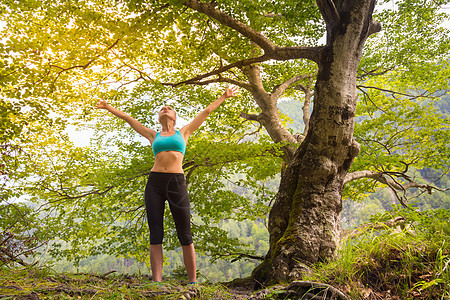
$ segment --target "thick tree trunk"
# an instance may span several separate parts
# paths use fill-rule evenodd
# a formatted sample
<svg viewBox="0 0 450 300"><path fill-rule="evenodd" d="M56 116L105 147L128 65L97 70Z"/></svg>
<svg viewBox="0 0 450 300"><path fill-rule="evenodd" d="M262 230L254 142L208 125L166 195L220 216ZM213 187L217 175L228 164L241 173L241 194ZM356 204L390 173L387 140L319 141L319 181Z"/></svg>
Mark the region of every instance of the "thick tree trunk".
<svg viewBox="0 0 450 300"><path fill-rule="evenodd" d="M253 272L253 278L260 283L270 283L300 279L312 263L332 259L340 238L340 215L342 206L341 199L345 176L359 150L359 145L353 140L354 119L357 100L356 79L357 69L362 53L362 47L373 26L371 17L375 1L349 0L339 2L340 7L320 7L327 22L327 47L320 53L318 77L315 88L314 106L307 135L305 139L296 151L282 176L277 198L269 216L270 249L264 262ZM324 1L322 5L329 5L330 1ZM319 7L322 2L318 1Z"/></svg>

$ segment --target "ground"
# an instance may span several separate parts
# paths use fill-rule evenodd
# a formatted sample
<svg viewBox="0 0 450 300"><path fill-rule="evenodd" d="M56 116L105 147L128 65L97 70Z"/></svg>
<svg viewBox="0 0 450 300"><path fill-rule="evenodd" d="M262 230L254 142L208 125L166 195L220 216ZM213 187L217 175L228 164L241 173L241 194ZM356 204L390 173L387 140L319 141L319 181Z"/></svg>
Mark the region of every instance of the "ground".
<svg viewBox="0 0 450 300"><path fill-rule="evenodd" d="M45 269L33 268L26 268L6 269L0 269L0 299L88 299L186 299L224 300L229 299L236 300L249 299L253 300L272 299L298 299L299 295L305 299L313 299L315 294L324 295L334 295L333 288L323 284L315 283L313 287L310 282L298 282L292 283L287 287L279 285L253 292L251 280L240 279L230 283L216 284L202 283L194 285L189 285L185 282L171 279L161 283L152 282L150 277L146 275L119 275L114 272L102 275L81 273L73 274L57 274ZM347 299L344 295L343 298L324 297L320 299Z"/></svg>
<svg viewBox="0 0 450 300"><path fill-rule="evenodd" d="M188 285L181 281L170 280L159 284L152 282L147 275L140 276L118 275L113 273L106 275L87 274L83 273L73 274L52 274L51 272L34 268L0 270L0 299L119 299L215 299L219 300L226 299L248 299L252 297L253 291L234 288L228 288L220 284L206 284Z"/></svg>

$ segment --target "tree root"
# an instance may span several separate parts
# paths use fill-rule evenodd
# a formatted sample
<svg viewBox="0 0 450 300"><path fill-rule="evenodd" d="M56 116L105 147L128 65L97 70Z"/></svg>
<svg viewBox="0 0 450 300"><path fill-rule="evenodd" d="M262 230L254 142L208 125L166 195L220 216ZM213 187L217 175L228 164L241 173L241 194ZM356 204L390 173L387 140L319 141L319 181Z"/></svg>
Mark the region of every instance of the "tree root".
<svg viewBox="0 0 450 300"><path fill-rule="evenodd" d="M273 290L266 290L260 291L254 296L248 299L255 300L259 300L266 299L269 294L272 299L290 299L313 300L349 300L350 298L338 289L328 284L306 281L293 281L288 287L280 288L280 287Z"/></svg>
<svg viewBox="0 0 450 300"><path fill-rule="evenodd" d="M311 299L344 300L349 300L349 297L342 292L336 288L330 285L322 283L311 282L307 281L293 281L286 289L287 294L292 292L296 295L300 296L300 299Z"/></svg>
<svg viewBox="0 0 450 300"><path fill-rule="evenodd" d="M198 288L194 287L190 287L185 291L184 291L182 295L177 299L180 300L187 300L194 299L198 296L199 292Z"/></svg>

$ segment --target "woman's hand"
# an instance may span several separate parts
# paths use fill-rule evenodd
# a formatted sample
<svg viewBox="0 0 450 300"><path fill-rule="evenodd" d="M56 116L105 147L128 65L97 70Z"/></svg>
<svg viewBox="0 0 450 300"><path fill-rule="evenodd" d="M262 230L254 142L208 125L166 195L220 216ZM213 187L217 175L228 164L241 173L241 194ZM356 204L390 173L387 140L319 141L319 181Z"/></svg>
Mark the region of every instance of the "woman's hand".
<svg viewBox="0 0 450 300"><path fill-rule="evenodd" d="M199 128L206 119L210 113L216 109L224 102L226 98L233 97L237 96L237 87L233 86L228 86L225 91L220 97L210 104L201 112L188 124L183 127L180 131L183 135L184 139L187 140L192 133Z"/></svg>
<svg viewBox="0 0 450 300"><path fill-rule="evenodd" d="M100 100L99 100L96 106L97 109L106 109L108 105L108 104L104 98Z"/></svg>
<svg viewBox="0 0 450 300"><path fill-rule="evenodd" d="M233 97L237 96L237 87L235 86L228 86L225 91L223 95L225 96L225 98Z"/></svg>

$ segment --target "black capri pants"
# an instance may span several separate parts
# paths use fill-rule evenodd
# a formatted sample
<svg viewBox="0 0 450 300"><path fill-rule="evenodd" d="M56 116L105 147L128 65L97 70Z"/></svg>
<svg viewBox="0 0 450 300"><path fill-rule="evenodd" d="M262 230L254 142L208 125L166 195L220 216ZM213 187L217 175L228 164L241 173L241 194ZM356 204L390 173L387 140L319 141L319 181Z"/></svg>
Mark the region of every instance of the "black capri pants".
<svg viewBox="0 0 450 300"><path fill-rule="evenodd" d="M190 204L184 174L182 173L173 173L151 172L148 179L145 191L145 203L148 223L150 231L150 245L162 244L164 233L163 221L164 217L165 202L167 199L175 223L177 235L182 246L189 245L193 243L190 224Z"/></svg>

